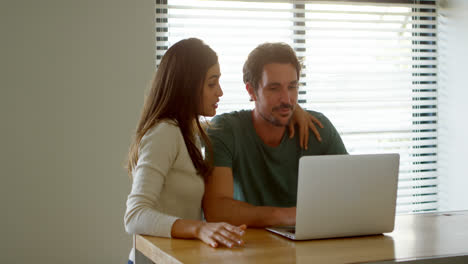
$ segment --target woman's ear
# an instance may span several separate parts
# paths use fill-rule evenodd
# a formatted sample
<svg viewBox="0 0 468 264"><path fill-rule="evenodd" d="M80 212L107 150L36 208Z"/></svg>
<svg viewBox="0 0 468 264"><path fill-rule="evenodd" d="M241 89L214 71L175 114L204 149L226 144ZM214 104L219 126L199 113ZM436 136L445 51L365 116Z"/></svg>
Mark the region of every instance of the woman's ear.
<svg viewBox="0 0 468 264"><path fill-rule="evenodd" d="M251 82L247 82L246 85L246 89L250 96L250 101L255 101L257 100L254 88L253 87L250 83Z"/></svg>

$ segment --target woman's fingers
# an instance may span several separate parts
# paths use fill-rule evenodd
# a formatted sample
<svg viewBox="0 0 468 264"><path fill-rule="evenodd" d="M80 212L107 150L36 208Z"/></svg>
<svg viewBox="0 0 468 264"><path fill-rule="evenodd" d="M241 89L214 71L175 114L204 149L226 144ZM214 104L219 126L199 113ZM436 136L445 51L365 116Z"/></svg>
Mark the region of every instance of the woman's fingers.
<svg viewBox="0 0 468 264"><path fill-rule="evenodd" d="M231 241L236 245L243 245L243 241L240 237L240 236L233 232L229 232L228 230L224 229L225 230L220 230L220 235L221 235L226 239L229 241Z"/></svg>
<svg viewBox="0 0 468 264"><path fill-rule="evenodd" d="M215 248L218 247L218 244L215 240L208 236L204 237L201 238L202 241L210 246Z"/></svg>
<svg viewBox="0 0 468 264"><path fill-rule="evenodd" d="M240 238L244 233L246 226L242 225L238 227L230 225L226 223L205 223L202 228L201 235L200 239L209 245L213 247L218 247L219 244L224 245L230 248L236 246L240 246L244 244L244 241Z"/></svg>
<svg viewBox="0 0 468 264"><path fill-rule="evenodd" d="M315 135L315 136L317 139L317 140L321 142L322 140L322 139L318 130L315 125L311 122L310 124L309 122L309 127Z"/></svg>
<svg viewBox="0 0 468 264"><path fill-rule="evenodd" d="M315 117L311 115L309 115L310 119L308 125L309 127L313 132L318 141L322 141L320 134L315 124L319 125L320 128L323 128L323 124Z"/></svg>
<svg viewBox="0 0 468 264"><path fill-rule="evenodd" d="M293 138L294 134L294 122L290 121L292 122L289 122L288 126L289 132L289 138Z"/></svg>
<svg viewBox="0 0 468 264"><path fill-rule="evenodd" d="M307 150L308 144L309 133L308 126L304 126L302 129L302 130L301 147L306 150Z"/></svg>
<svg viewBox="0 0 468 264"><path fill-rule="evenodd" d="M231 232L235 233L240 236L242 236L243 235L245 231L244 230L246 229L246 225L242 225L238 227L231 225L227 224L223 227L226 229Z"/></svg>
<svg viewBox="0 0 468 264"><path fill-rule="evenodd" d="M221 232L217 232L212 235L212 237L213 239L218 242L225 245L226 246L230 248L235 247L233 246L237 245L237 242L228 237L222 235Z"/></svg>
<svg viewBox="0 0 468 264"><path fill-rule="evenodd" d="M313 123L318 124L320 128L323 128L323 124L315 117L311 115L309 115L309 116Z"/></svg>

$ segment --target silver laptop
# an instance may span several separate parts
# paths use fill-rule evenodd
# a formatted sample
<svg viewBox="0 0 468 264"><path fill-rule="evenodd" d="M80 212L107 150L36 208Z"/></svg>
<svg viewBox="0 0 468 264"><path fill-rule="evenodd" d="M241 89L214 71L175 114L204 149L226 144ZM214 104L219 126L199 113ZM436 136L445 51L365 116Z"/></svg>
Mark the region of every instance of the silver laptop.
<svg viewBox="0 0 468 264"><path fill-rule="evenodd" d="M373 154L369 155L340 155L302 156L299 161L298 189L296 215L296 226L271 227L266 229L294 240L301 240L356 236L380 234L393 231L394 227L399 165L399 154Z"/></svg>

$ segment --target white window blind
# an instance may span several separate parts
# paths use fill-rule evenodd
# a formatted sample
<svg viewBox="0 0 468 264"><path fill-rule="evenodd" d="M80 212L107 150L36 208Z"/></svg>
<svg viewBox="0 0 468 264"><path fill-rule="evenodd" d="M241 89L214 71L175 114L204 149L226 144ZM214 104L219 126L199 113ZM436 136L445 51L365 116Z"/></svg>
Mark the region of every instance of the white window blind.
<svg viewBox="0 0 468 264"><path fill-rule="evenodd" d="M351 154L371 153L400 153L400 173L397 204L397 213L403 213L438 210L437 137L437 8L434 1L407 1L403 0L373 1L224 1L169 0L156 2L156 28L157 64L167 48L179 40L190 37L200 37L218 53L222 73L221 82L224 94L219 105L218 113L253 108L242 80L242 66L249 52L260 43L282 41L291 45L304 64L300 82L299 103L305 108L322 112L329 117L341 134L347 148Z"/></svg>

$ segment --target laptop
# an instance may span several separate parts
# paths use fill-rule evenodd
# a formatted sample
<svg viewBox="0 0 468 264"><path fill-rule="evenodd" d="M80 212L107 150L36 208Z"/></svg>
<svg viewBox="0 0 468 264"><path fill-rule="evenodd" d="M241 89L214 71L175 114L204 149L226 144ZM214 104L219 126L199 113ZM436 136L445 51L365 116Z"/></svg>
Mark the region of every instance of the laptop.
<svg viewBox="0 0 468 264"><path fill-rule="evenodd" d="M305 240L380 234L393 231L394 227L399 165L399 154L372 154L368 155L338 155L304 156L299 159L298 186L296 216L296 226L269 227L267 230L294 240Z"/></svg>

